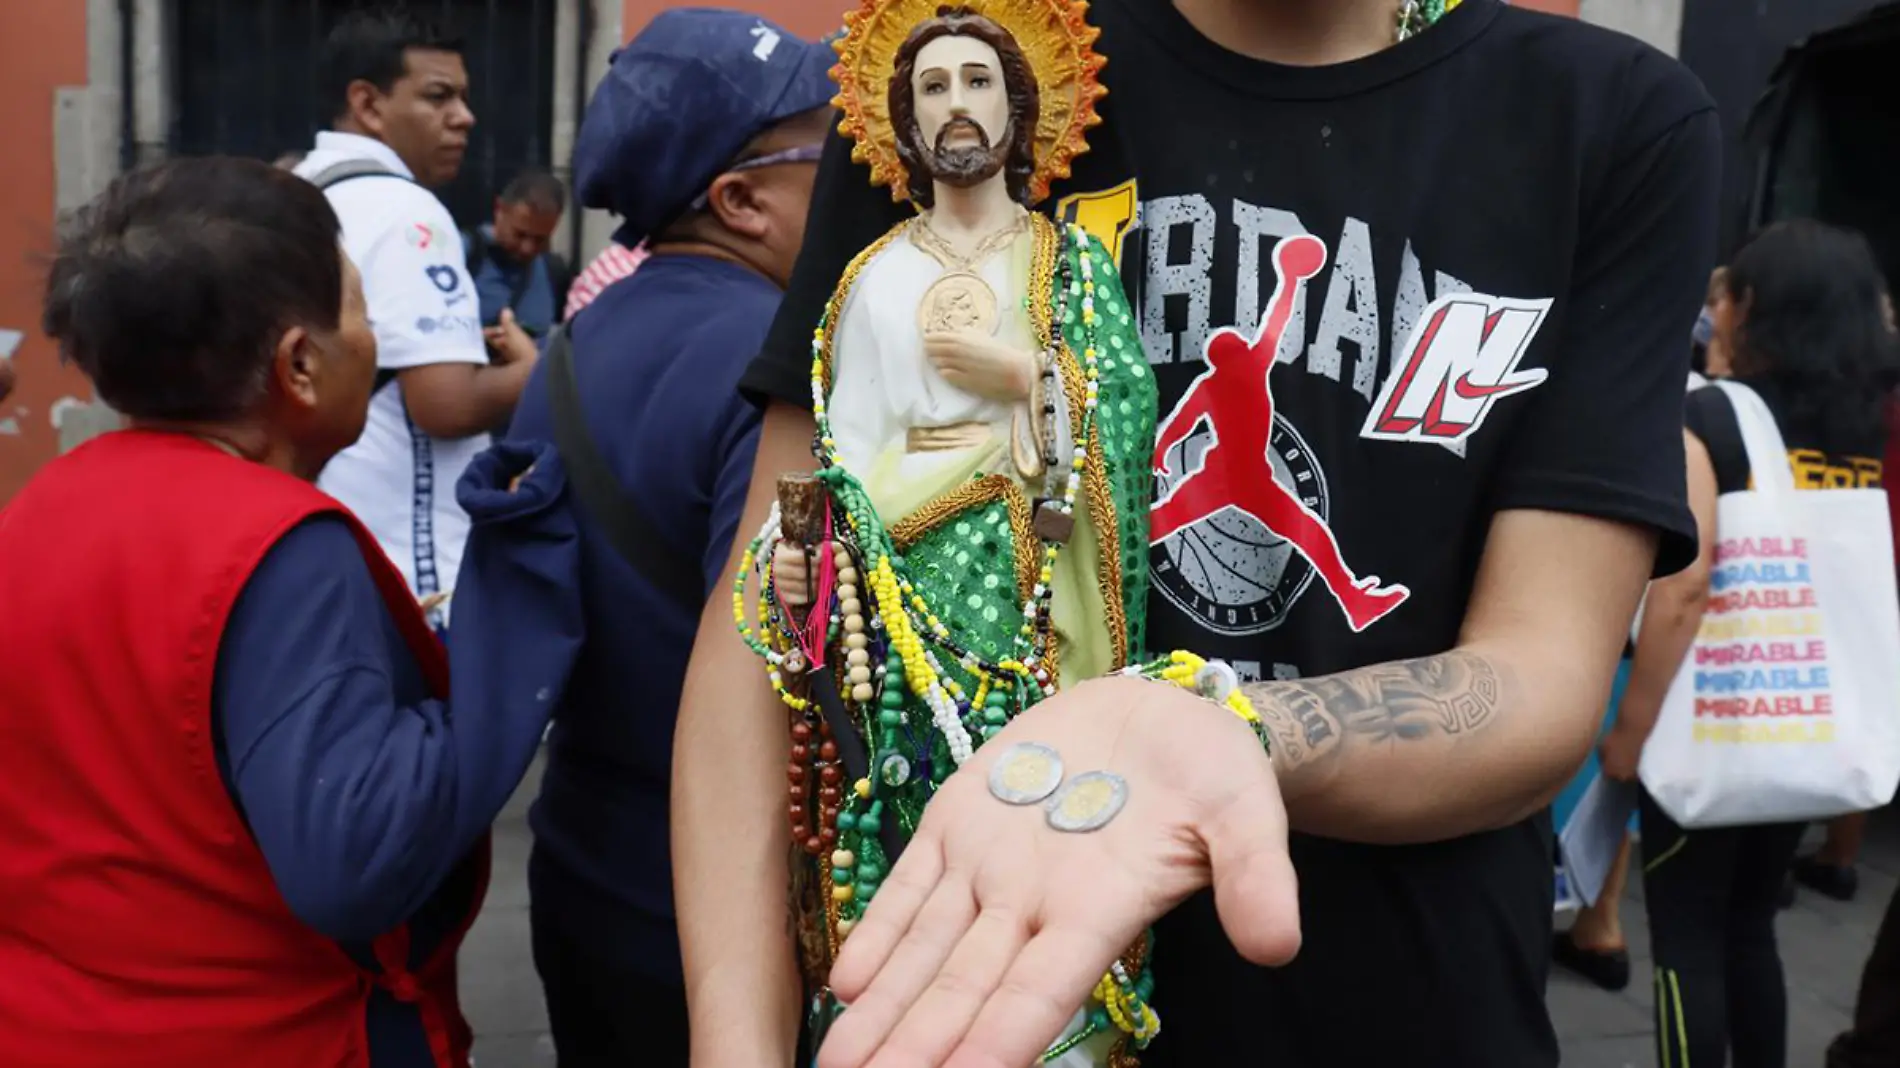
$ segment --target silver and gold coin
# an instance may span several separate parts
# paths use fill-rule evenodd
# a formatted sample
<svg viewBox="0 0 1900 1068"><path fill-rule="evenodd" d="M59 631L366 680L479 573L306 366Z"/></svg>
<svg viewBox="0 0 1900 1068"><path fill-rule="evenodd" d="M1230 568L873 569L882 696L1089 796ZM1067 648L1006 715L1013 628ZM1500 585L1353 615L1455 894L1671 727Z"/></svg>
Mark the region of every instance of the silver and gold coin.
<svg viewBox="0 0 1900 1068"><path fill-rule="evenodd" d="M990 791L997 799L1012 805L1032 805L1047 799L1062 782L1063 767L1060 755L1052 748L1032 741L1011 745L991 768L989 776Z"/></svg>
<svg viewBox="0 0 1900 1068"><path fill-rule="evenodd" d="M1128 785L1122 777L1106 771L1095 771L1077 775L1045 802L1048 822L1055 830L1073 833L1085 833L1104 827L1117 816L1127 801Z"/></svg>

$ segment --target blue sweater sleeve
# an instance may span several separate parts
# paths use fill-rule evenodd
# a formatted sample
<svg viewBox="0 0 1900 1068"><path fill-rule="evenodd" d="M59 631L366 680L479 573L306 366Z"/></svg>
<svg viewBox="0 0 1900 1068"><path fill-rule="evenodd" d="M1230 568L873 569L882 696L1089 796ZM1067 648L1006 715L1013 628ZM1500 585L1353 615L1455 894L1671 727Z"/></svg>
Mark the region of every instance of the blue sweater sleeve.
<svg viewBox="0 0 1900 1068"><path fill-rule="evenodd" d="M391 645L392 623L354 537L340 518L320 515L293 529L273 547L248 580L227 622L218 660L214 706L230 786L286 902L301 919L333 938L368 939L395 926L418 907L466 848L433 831L447 823L454 799L454 765L444 704L426 699L398 703Z"/></svg>
<svg viewBox="0 0 1900 1068"><path fill-rule="evenodd" d="M483 622L508 611L543 624L532 632L547 636L507 653L477 639L451 648L452 705L423 697L413 663L397 663L393 624L351 532L337 517L315 517L292 530L273 547L247 582L224 630L213 701L225 777L285 900L300 919L343 942L369 939L402 923L423 904L491 823L523 777L578 645L577 564L570 522L557 504L564 488L557 460L541 466L512 494L505 488L513 473L492 460L482 470L501 482L477 516L456 598L455 631L492 632ZM518 540L530 548L514 554L497 547Z"/></svg>
<svg viewBox="0 0 1900 1068"><path fill-rule="evenodd" d="M738 532L750 486L762 419L760 413L749 404L742 404L741 410L734 410L718 448L718 456L712 489L708 528L709 537L702 564L708 598L729 584L733 578L727 571L734 536L753 537L754 531Z"/></svg>

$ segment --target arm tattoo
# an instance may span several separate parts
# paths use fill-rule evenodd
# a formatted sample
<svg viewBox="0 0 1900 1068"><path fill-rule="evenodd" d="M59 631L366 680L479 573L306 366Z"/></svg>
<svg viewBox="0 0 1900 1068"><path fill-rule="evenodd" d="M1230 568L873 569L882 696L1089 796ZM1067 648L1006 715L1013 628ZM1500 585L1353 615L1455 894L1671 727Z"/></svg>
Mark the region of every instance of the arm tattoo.
<svg viewBox="0 0 1900 1068"><path fill-rule="evenodd" d="M1501 685L1497 671L1487 659L1472 653L1454 651L1446 654L1372 666L1309 680L1261 682L1247 688L1277 747L1292 767L1336 756L1352 737L1377 744L1445 737L1455 740L1481 732L1498 718Z"/></svg>

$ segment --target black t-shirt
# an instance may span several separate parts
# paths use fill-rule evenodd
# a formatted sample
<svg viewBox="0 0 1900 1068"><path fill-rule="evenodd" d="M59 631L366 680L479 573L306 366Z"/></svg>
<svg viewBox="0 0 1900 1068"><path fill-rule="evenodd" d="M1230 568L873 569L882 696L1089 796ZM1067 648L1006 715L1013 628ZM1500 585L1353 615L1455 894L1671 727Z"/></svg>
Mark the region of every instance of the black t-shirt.
<svg viewBox="0 0 1900 1068"><path fill-rule="evenodd" d="M1800 414L1771 380L1739 377L1735 380L1753 389L1769 409L1782 436L1797 489L1877 489L1884 488L1885 422L1871 424L1859 440L1842 440L1842 428L1819 426L1818 416ZM1720 389L1711 387L1691 392L1686 403L1686 427L1708 448L1720 495L1750 489L1751 471L1733 404Z"/></svg>
<svg viewBox="0 0 1900 1068"><path fill-rule="evenodd" d="M1623 35L1485 0L1469 0L1419 37L1356 62L1297 69L1247 59L1208 42L1166 0L1098 0L1091 7L1108 90L1090 148L1042 207L1080 222L1117 252L1162 394L1163 424L1207 367L1202 346L1223 326L1252 335L1275 288L1276 240L1314 234L1326 245L1326 264L1301 293L1270 379L1274 424L1255 476L1203 487L1234 503L1153 546L1150 645L1229 659L1245 676L1300 678L1454 647L1492 516L1501 509L1553 509L1648 524L1665 532L1664 570L1694 555L1682 460L1683 350L1713 263L1721 139L1711 101L1681 65ZM1143 1062L1151 1066L1257 1063L1289 1068L1399 1064L1469 1068L1539 1068L1559 1061L1544 1001L1553 892L1549 819L1426 847L1372 847L1294 836L1305 942L1297 962L1278 971L1249 967L1228 946L1206 893L1184 905L1158 927L1156 1003L1165 1025ZM904 215L834 134L820 169L803 254L766 349L745 378L752 395L808 405L809 335L847 260ZM1317 517L1301 551L1241 511L1270 472ZM1386 584L1385 615L1355 630L1308 554L1335 576ZM1166 467L1190 478L1211 434L1203 419ZM1213 395L1214 421L1266 417Z"/></svg>

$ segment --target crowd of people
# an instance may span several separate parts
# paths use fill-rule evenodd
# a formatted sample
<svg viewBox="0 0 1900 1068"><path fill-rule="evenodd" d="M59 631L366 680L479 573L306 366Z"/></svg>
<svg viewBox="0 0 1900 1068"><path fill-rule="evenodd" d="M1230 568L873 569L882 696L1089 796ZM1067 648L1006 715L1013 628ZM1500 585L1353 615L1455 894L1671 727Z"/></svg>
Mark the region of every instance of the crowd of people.
<svg viewBox="0 0 1900 1068"><path fill-rule="evenodd" d="M1716 515L1716 498L1748 490L1754 482L1736 413L1724 392L1706 387L1708 380L1743 382L1766 403L1787 446L1799 490L1883 489L1886 461L1900 443L1890 432L1900 371L1892 300L1870 247L1859 234L1799 220L1766 229L1713 274L1693 345L1693 378L1685 425L1690 494L1704 546L1697 565L1651 585L1600 749L1601 774L1620 782L1637 782L1644 748L1709 605L1714 544L1724 535ZM1802 821L1684 830L1644 791L1638 818L1644 901L1658 981L1658 1036L1666 1057L1677 1063L1723 1063L1731 1050L1737 1067L1784 1065L1789 1054L1786 988L1775 935L1775 913L1793 903L1797 884L1837 900L1853 900L1859 883L1853 864L1867 814L1854 812L1832 820L1818 852L1797 858L1807 825ZM1553 945L1555 960L1609 990L1623 989L1631 978L1619 909L1630 862L1628 837L1603 889ZM1889 1040L1858 1032L1842 1038L1829 1053L1830 1068L1888 1063L1898 1051ZM1870 962L1870 979L1892 965ZM1868 999L1890 997L1881 986Z"/></svg>
<svg viewBox="0 0 1900 1068"><path fill-rule="evenodd" d="M27 1066L266 1064L288 1068L463 1068L473 1041L457 1000L455 956L488 886L490 826L545 746L529 868L533 953L562 1067L1034 1063L1147 927L1162 1031L1141 1064L1556 1066L1561 1053L1543 996L1552 958L1610 987L1628 982L1618 880L1553 942L1551 803L1583 762L1630 782L1709 601L1720 501L1756 483L1728 396L1700 376L1744 384L1765 401L1806 489L1881 488L1900 359L1887 284L1864 238L1815 221L1776 224L1715 267L1721 133L1712 102L1683 67L1622 35L1489 0L1098 0L1103 120L1036 206L1086 231L1128 280L1083 303L1139 341L1168 428L1152 462L1161 502L1202 501L1126 565L1146 569L1148 646L1206 649L1230 665L1257 732L1196 691L1113 675L1079 681L1007 722L938 790L892 871L838 953L824 992L803 984L788 905L787 760L835 743L790 735L778 695L732 627L758 531L778 522L779 482L828 447L813 358L861 256L913 210L877 186L834 109L839 50L737 9L666 9L616 52L577 131L571 201L617 218L612 243L577 273L550 249L571 195L548 171L523 171L496 194L492 219L463 229L433 192L457 175L475 122L460 39L407 10L354 11L328 37L321 68L327 128L279 161L176 158L126 174L66 221L45 288L43 330L127 424L51 462L0 514L0 1059ZM1818 855L1796 857L1804 823L1685 829L1644 793L1637 838L1658 979L1658 1064L1785 1065L1788 1010L1773 921L1790 881L1848 898L1863 816L1843 817ZM944 70L909 56L889 90L890 114L1029 146L1036 88L983 17L926 4L965 57ZM1121 776L1127 809L1096 833L1061 835L990 797L993 753L1029 740ZM1900 896L1868 961L1855 1030L1834 1044L1829 1068L1900 1064ZM983 245L942 208L951 259L972 270ZM949 150L916 127L904 149L915 168ZM1256 508L1258 478L1291 490ZM956 375L919 363L928 393Z"/></svg>

